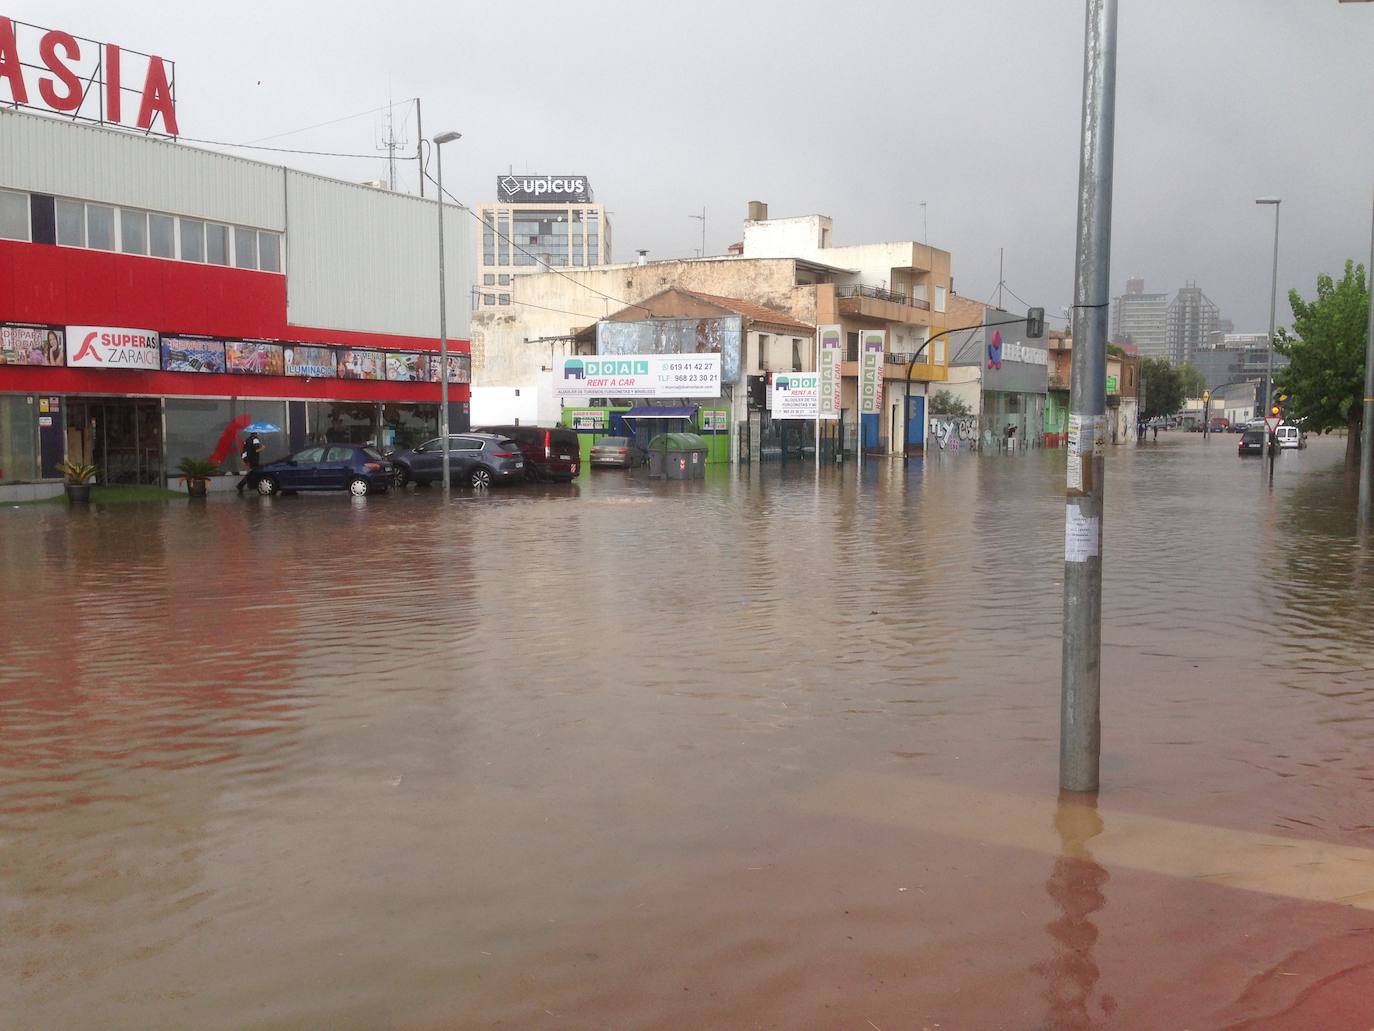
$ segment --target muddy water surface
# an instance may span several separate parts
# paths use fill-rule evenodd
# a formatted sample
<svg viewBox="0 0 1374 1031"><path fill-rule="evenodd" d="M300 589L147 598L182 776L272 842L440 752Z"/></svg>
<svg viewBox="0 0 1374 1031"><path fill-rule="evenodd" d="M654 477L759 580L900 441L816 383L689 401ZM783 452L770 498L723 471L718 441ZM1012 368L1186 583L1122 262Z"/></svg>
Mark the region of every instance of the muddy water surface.
<svg viewBox="0 0 1374 1031"><path fill-rule="evenodd" d="M370 498L307 497L67 510L53 505L0 511L0 1026L19 1028L1040 1028L1371 1027L1374 941L1374 550L1357 542L1339 442L1280 456L1271 482L1234 440L1175 434L1109 454L1104 645L1104 789L1099 805L1055 797L1063 515L1063 452L871 465L863 472L772 466L692 484L661 484L607 471L573 486Z"/></svg>

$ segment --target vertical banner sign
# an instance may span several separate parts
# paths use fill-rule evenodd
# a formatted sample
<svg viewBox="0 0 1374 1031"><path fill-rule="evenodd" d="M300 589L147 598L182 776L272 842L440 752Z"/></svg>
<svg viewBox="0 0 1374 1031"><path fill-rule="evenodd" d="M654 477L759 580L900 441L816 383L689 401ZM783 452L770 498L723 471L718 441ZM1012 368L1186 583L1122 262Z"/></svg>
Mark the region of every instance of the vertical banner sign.
<svg viewBox="0 0 1374 1031"><path fill-rule="evenodd" d="M817 328L817 358L819 405L818 418L822 420L838 420L841 412L841 389L842 327L838 325L826 325Z"/></svg>
<svg viewBox="0 0 1374 1031"><path fill-rule="evenodd" d="M860 413L864 415L880 414L882 407L882 379L884 355L884 331L861 331L860 376L859 388L860 394Z"/></svg>

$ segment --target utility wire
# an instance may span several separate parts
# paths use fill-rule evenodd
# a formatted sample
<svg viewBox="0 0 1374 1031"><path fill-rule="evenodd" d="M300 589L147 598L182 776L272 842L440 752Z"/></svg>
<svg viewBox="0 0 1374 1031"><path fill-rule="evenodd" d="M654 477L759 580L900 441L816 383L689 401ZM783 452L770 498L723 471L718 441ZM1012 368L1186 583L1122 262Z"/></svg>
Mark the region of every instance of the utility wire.
<svg viewBox="0 0 1374 1031"><path fill-rule="evenodd" d="M318 123L301 128L275 134L255 139L242 146L248 146L317 129L394 108L398 104L413 104L415 97L410 99L397 102Z"/></svg>
<svg viewBox="0 0 1374 1031"><path fill-rule="evenodd" d="M308 155L379 160L387 160L389 155L377 153L366 154L277 147L243 143L235 143L192 137L180 136L176 138L184 142L197 143L234 149L248 149L284 153ZM416 156L397 155L395 160L413 161L417 160Z"/></svg>
<svg viewBox="0 0 1374 1031"><path fill-rule="evenodd" d="M484 231L489 230L538 264L543 266L550 271L589 291L626 308L637 308L653 316L654 312L650 308L615 297L578 280L529 251L497 228L494 224L486 222L470 207L457 198L446 188L442 188L445 195L462 209L467 211L479 224ZM437 181L422 169L423 175L438 187Z"/></svg>

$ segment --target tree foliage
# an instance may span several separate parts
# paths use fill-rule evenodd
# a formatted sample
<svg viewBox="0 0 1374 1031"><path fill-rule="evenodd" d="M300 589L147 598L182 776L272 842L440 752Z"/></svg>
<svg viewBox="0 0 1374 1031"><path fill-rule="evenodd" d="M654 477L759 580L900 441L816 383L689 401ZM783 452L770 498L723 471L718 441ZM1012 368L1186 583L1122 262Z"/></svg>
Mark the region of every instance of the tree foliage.
<svg viewBox="0 0 1374 1031"><path fill-rule="evenodd" d="M1185 398L1200 398L1209 387L1201 371L1191 364L1185 363L1177 367L1180 379L1180 384Z"/></svg>
<svg viewBox="0 0 1374 1031"><path fill-rule="evenodd" d="M1146 358L1141 361L1140 373L1145 392L1145 405L1141 414L1142 418L1149 419L1172 416L1182 408L1185 397L1181 372L1173 367L1164 358Z"/></svg>
<svg viewBox="0 0 1374 1031"><path fill-rule="evenodd" d="M974 413L968 403L956 397L948 389L939 389L930 397L929 404L930 414L934 416L966 417L970 416Z"/></svg>
<svg viewBox="0 0 1374 1031"><path fill-rule="evenodd" d="M1368 312L1368 291L1365 268L1348 259L1339 282L1326 273L1318 275L1316 298L1305 302L1296 289L1290 290L1289 299L1293 314L1292 334L1281 330L1275 339L1276 350L1290 359L1290 367L1278 371L1274 380L1279 391L1290 394L1289 418L1304 420L1304 428L1322 432L1346 427L1350 434L1348 454L1355 454L1362 418L1362 399Z"/></svg>

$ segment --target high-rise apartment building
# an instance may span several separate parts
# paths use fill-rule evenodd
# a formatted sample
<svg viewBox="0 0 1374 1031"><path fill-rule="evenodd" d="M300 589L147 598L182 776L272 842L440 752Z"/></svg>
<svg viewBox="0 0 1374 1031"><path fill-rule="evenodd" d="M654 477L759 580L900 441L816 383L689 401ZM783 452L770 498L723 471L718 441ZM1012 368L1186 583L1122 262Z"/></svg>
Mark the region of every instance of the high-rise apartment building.
<svg viewBox="0 0 1374 1031"><path fill-rule="evenodd" d="M611 228L604 205L595 203L589 180L583 176L509 175L497 177L497 200L477 206L482 225L474 314L511 305L511 275L517 272L546 271L548 267L569 269L603 265L611 262Z"/></svg>
<svg viewBox="0 0 1374 1031"><path fill-rule="evenodd" d="M1167 309L1167 358L1176 365L1191 361L1194 355L1206 345L1212 332L1216 330L1219 317L1218 307L1193 282L1189 282L1179 290Z"/></svg>
<svg viewBox="0 0 1374 1031"><path fill-rule="evenodd" d="M1113 299L1111 311L1110 336L1113 341L1134 343L1143 357L1168 357L1167 313L1169 308L1168 295L1163 293L1146 293L1144 278L1134 277L1127 280L1125 293Z"/></svg>

